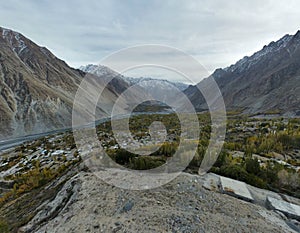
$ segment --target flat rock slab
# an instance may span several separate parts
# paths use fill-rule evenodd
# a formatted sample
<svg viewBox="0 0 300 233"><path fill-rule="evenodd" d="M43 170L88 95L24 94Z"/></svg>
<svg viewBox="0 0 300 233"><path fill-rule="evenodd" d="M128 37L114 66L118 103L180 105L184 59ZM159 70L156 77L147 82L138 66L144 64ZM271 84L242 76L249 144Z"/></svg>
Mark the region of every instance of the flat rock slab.
<svg viewBox="0 0 300 233"><path fill-rule="evenodd" d="M227 194L241 199L246 201L253 202L254 200L245 183L240 181L235 180L228 178L220 176L221 190L222 192Z"/></svg>
<svg viewBox="0 0 300 233"><path fill-rule="evenodd" d="M266 203L269 208L279 211L286 215L287 217L292 218L299 220L300 220L300 206L295 204L290 203L283 200L278 199L271 197L268 196L266 200Z"/></svg>
<svg viewBox="0 0 300 233"><path fill-rule="evenodd" d="M219 191L220 180L219 176L213 173L208 173L204 175L201 180L203 181L203 187L208 190L213 191Z"/></svg>

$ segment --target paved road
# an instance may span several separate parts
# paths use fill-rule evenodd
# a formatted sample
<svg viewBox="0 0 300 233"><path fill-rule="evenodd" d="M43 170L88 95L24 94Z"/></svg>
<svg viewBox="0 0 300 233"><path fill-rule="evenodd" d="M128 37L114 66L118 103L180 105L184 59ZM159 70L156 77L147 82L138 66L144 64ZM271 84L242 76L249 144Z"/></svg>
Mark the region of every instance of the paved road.
<svg viewBox="0 0 300 233"><path fill-rule="evenodd" d="M46 136L64 132L72 130L72 128L63 128L65 129L60 129L42 133L29 135L24 136L6 140L0 140L0 152L14 147L20 145L25 142L32 141ZM91 123L84 126L76 127L79 129L81 128L94 127L95 124L97 125L106 121L110 120L110 118L103 118L105 119L98 120L94 123Z"/></svg>
<svg viewBox="0 0 300 233"><path fill-rule="evenodd" d="M54 134L68 131L71 128L66 128L68 129L61 129L48 132L36 134L19 137L12 139L4 140L0 140L0 152L11 148L19 145L25 142L26 142L38 139L39 138L45 137L45 136Z"/></svg>

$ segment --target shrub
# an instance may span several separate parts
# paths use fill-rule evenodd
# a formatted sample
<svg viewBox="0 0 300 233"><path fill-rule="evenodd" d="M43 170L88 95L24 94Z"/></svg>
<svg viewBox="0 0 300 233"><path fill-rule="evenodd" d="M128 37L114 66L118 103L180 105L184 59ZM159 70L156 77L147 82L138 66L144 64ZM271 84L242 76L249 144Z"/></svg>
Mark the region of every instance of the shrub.
<svg viewBox="0 0 300 233"><path fill-rule="evenodd" d="M119 164L124 165L128 164L130 161L130 159L135 157L135 155L123 149L117 149L115 153L115 162Z"/></svg>
<svg viewBox="0 0 300 233"><path fill-rule="evenodd" d="M166 161L161 158L160 158L149 156L138 156L138 157L131 159L130 166L131 169L140 170L146 170L155 168L160 166L164 164L165 162Z"/></svg>
<svg viewBox="0 0 300 233"><path fill-rule="evenodd" d="M245 162L246 167L246 171L251 174L258 175L260 172L260 165L257 158L251 159L253 158L247 158Z"/></svg>
<svg viewBox="0 0 300 233"><path fill-rule="evenodd" d="M228 158L229 154L227 152L223 151L222 150L218 157L214 165L216 167L220 167L224 165L228 162Z"/></svg>
<svg viewBox="0 0 300 233"><path fill-rule="evenodd" d="M267 187L266 182L262 179L258 177L253 174L249 174L242 166L238 165L230 165L226 166L222 166L219 170L215 170L221 175L223 175L227 177L238 180L243 181L251 185L261 188L265 188Z"/></svg>
<svg viewBox="0 0 300 233"><path fill-rule="evenodd" d="M0 233L8 233L9 231L9 226L7 222L3 219L1 217L0 222Z"/></svg>

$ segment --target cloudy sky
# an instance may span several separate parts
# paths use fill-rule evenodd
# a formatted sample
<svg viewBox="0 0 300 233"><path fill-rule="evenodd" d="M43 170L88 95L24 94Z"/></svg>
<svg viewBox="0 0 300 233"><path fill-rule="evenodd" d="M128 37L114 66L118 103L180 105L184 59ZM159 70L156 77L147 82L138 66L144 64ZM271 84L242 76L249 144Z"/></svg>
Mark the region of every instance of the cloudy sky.
<svg viewBox="0 0 300 233"><path fill-rule="evenodd" d="M70 65L74 67L90 63L97 63L104 57L122 48L142 44L161 44L175 47L193 56L210 72L219 67L226 67L246 55L250 55L272 41L277 40L286 34L295 34L300 27L300 0L279 1L275 0L251 0L247 1L219 0L178 1L174 0L157 1L135 0L130 1L98 0L75 0L69 1L65 0L9 0L0 0L0 25L20 32L37 43L50 49L55 55L64 60Z"/></svg>

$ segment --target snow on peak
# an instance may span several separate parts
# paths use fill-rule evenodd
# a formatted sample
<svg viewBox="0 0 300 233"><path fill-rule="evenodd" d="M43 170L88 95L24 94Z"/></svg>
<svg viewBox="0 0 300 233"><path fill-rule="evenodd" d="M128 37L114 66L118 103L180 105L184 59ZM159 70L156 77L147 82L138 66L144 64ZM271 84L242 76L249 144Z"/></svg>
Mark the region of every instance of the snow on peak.
<svg viewBox="0 0 300 233"><path fill-rule="evenodd" d="M23 50L27 48L26 44L25 43L21 38L19 33L16 33L15 36L15 38L18 44L18 49L17 53L20 54Z"/></svg>
<svg viewBox="0 0 300 233"><path fill-rule="evenodd" d="M177 82L173 82L163 79L156 79L149 77L131 78L133 77L124 77L125 81L126 81L131 85L137 84L142 87L145 88L149 88L154 87L163 89L168 90L173 90L174 88L175 87L179 89L181 91L185 90L188 86L188 85L183 83Z"/></svg>
<svg viewBox="0 0 300 233"><path fill-rule="evenodd" d="M3 28L2 29L2 37L5 39L7 36L10 30Z"/></svg>
<svg viewBox="0 0 300 233"><path fill-rule="evenodd" d="M141 78L126 77L116 72L105 66L100 65L88 64L89 65L79 67L79 69L85 72L94 74L101 77L101 76L112 75L117 75L129 84L132 85L138 84L140 87L147 88L158 87L165 90L174 89L174 86L175 87L182 91L186 89L188 85L183 83L177 82L172 82L167 80L161 79L156 79L149 77L139 77Z"/></svg>
<svg viewBox="0 0 300 233"><path fill-rule="evenodd" d="M267 45L264 46L263 49L255 53L251 56L246 56L233 65L229 66L224 69L225 71L234 72L243 72L243 71L248 69L253 65L257 63L261 58L270 54L278 51L286 47L293 37L292 35L286 35L274 43L274 41L273 41Z"/></svg>
<svg viewBox="0 0 300 233"><path fill-rule="evenodd" d="M80 66L79 69L87 73L89 73L94 74L101 77L102 76L111 75L115 75L122 76L116 72L105 66L99 65L89 64L85 66Z"/></svg>
<svg viewBox="0 0 300 233"><path fill-rule="evenodd" d="M3 39L7 40L11 46L14 52L20 55L22 51L24 51L27 47L23 39L22 40L22 35L19 33L9 29L1 28L2 30L2 35Z"/></svg>

